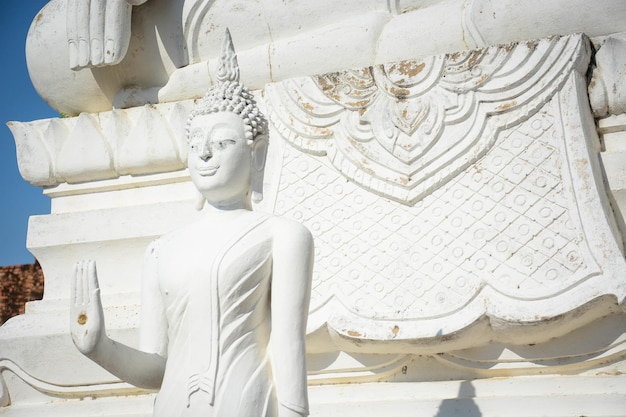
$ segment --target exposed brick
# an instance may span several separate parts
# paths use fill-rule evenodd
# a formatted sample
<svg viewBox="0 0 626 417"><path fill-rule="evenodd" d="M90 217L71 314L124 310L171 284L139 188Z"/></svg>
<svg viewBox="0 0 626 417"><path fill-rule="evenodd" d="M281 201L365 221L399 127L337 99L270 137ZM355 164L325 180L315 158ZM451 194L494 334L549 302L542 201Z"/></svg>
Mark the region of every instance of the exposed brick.
<svg viewBox="0 0 626 417"><path fill-rule="evenodd" d="M0 267L0 325L12 317L24 313L26 302L41 299L43 295L44 281L42 269L37 261L35 264L21 265Z"/></svg>

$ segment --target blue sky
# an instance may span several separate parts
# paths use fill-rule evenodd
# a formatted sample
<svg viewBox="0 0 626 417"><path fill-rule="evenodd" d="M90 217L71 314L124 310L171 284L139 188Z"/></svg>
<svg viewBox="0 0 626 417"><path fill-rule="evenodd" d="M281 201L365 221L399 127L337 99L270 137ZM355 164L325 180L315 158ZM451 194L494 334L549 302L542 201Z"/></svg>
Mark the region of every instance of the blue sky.
<svg viewBox="0 0 626 417"><path fill-rule="evenodd" d="M0 37L2 41L3 57L0 72L2 83L2 92L0 99L0 188L2 199L2 206L0 214L0 266L33 263L34 259L25 247L28 217L37 214L46 214L50 212L50 199L42 194L42 189L31 185L22 179L18 171L13 136L6 125L7 121L28 121L53 117L58 117L58 113L49 107L38 95L31 84L26 65L24 49L26 36L31 22L42 7L46 4L48 0L3 0L0 16Z"/></svg>

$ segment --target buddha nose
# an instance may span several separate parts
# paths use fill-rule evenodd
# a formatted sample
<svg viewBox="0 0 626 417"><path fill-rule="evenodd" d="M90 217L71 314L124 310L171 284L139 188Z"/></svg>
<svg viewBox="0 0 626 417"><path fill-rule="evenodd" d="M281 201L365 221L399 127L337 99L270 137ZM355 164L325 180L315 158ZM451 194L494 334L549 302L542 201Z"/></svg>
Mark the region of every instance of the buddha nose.
<svg viewBox="0 0 626 417"><path fill-rule="evenodd" d="M199 153L200 158L206 161L212 157L212 152L211 145L210 141L206 141L202 146Z"/></svg>

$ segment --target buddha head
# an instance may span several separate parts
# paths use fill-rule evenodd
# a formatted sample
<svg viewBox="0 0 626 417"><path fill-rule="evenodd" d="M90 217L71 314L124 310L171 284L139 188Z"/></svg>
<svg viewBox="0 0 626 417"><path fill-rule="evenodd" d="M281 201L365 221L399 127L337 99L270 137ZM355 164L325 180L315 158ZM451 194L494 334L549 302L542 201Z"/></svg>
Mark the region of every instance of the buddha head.
<svg viewBox="0 0 626 417"><path fill-rule="evenodd" d="M227 29L215 84L209 90L192 111L187 121L186 134L188 145L188 166L192 181L202 196L199 205L200 209L206 201L215 206L233 206L244 201L248 207L250 199L258 203L262 198L263 171L267 149L267 122L257 106L253 96L239 81L239 69L230 34Z"/></svg>

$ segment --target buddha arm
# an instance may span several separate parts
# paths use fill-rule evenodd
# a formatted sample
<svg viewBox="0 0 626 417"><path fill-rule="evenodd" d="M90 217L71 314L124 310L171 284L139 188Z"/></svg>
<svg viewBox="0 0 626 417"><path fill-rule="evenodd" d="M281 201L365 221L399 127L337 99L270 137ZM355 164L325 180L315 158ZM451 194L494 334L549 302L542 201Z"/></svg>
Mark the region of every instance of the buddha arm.
<svg viewBox="0 0 626 417"><path fill-rule="evenodd" d="M165 368L165 358L156 353L148 353L131 347L109 338L105 334L104 339L92 353L85 355L114 375L124 381L141 388L152 389L156 389L160 388Z"/></svg>
<svg viewBox="0 0 626 417"><path fill-rule="evenodd" d="M286 221L278 226L275 234L273 250L273 270L271 296L271 353L274 365L273 367L279 405L279 416L307 416L308 410L305 337L311 286L311 277L313 265L313 240L309 231L302 225Z"/></svg>
<svg viewBox="0 0 626 417"><path fill-rule="evenodd" d="M161 319L163 312L159 307L161 303L160 293L156 298L153 293L156 282L154 255L151 246L147 253L144 271L144 286L142 300L148 299L147 305L142 307L142 322L148 322L146 330L142 329L142 334L146 333L150 335L142 346L143 350L139 350L118 342L108 337L106 333L95 262L91 261L80 261L75 268L72 288L71 327L72 339L79 350L86 356L122 380L141 388L158 389L162 382L166 361L163 349L163 336L166 332L165 321ZM160 344L155 341L161 340Z"/></svg>

